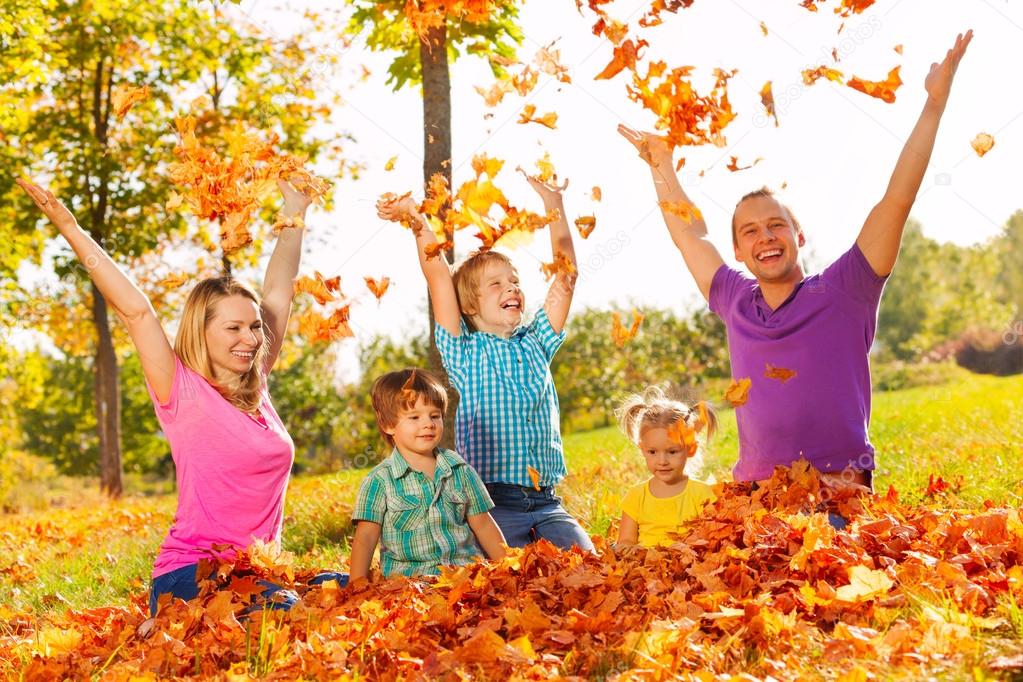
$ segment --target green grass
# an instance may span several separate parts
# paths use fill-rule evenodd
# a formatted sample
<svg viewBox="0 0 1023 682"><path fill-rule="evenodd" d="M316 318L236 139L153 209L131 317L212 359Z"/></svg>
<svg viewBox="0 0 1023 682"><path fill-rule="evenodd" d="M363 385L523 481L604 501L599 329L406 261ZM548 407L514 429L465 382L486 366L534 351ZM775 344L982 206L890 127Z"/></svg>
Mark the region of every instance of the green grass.
<svg viewBox="0 0 1023 682"><path fill-rule="evenodd" d="M1023 377L999 378L970 375L947 384L875 394L871 432L878 455L877 490L883 491L894 484L905 502L923 499L930 473L960 488L947 504L974 508L986 500L1019 507L1023 491ZM65 508L0 517L0 591L11 596L3 601L10 609L40 612L118 603L147 590L149 569L172 517L174 496L131 497L116 503L100 502L94 491L86 491L77 507L72 497ZM559 490L569 510L578 516L592 534L606 535L619 515L618 501L625 489L646 476L640 454L615 427L566 435L566 453L570 474ZM288 492L283 546L298 555L299 565L345 570L351 533L351 505L366 469L350 469L323 476L294 478ZM702 477L726 478L736 456L735 414L727 409L721 413L719 434L709 449ZM18 561L31 570L32 576L4 569ZM1018 621L1019 605L1006 606Z"/></svg>

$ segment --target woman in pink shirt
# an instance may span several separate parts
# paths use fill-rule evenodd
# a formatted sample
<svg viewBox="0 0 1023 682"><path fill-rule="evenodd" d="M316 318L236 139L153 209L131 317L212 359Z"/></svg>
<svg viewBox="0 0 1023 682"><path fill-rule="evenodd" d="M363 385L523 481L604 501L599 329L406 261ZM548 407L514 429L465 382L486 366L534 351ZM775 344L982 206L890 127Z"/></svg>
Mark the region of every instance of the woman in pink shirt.
<svg viewBox="0 0 1023 682"><path fill-rule="evenodd" d="M280 542L284 499L295 450L291 439L270 401L266 379L278 356L286 331L293 298L293 281L299 268L303 229L286 226L279 235L264 277L262 299L244 284L227 276L202 280L189 294L173 347L149 299L80 226L67 208L49 191L24 179L17 181L72 247L98 290L126 326L136 348L160 425L168 439L175 464L179 499L174 521L161 547L153 569L150 608L155 614L158 596L166 593L188 600L198 593L196 572L199 560L232 554L255 541ZM286 218L304 217L311 200L288 183L279 180Z"/></svg>

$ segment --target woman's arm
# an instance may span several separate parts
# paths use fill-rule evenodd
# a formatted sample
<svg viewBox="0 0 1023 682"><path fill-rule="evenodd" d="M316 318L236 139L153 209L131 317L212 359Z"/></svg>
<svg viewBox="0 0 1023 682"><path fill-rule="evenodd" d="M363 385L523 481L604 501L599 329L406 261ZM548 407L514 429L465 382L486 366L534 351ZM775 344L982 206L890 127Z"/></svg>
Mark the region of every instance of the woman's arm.
<svg viewBox="0 0 1023 682"><path fill-rule="evenodd" d="M98 243L80 227L71 212L49 191L27 180L20 179L16 182L33 200L37 206L50 220L72 248L99 291L126 326L139 355L145 377L160 402L169 401L174 377L175 360L172 347L148 298L114 262Z"/></svg>
<svg viewBox="0 0 1023 682"><path fill-rule="evenodd" d="M278 180L278 184L285 201L281 216L294 224L282 228L279 234L265 273L262 291L262 310L263 320L269 335L270 345L263 372L269 374L279 355L287 330L294 294L294 282L299 270L306 212L311 202L311 198L295 189L291 184L283 180Z"/></svg>
<svg viewBox="0 0 1023 682"><path fill-rule="evenodd" d="M468 516L468 522L476 538L489 558L494 560L503 558L506 554L507 546L502 532L488 511L482 513Z"/></svg>
<svg viewBox="0 0 1023 682"><path fill-rule="evenodd" d="M575 285L578 277L576 256L572 237L565 212L562 193L568 186L567 180L560 185L550 182L544 182L523 172L530 185L543 201L545 213L557 212L558 217L550 226L552 257L556 260L563 257L571 267L572 272L558 271L549 289L544 308L554 333L560 333L565 325L574 295Z"/></svg>
<svg viewBox="0 0 1023 682"><path fill-rule="evenodd" d="M650 166L654 184L663 218L672 239L682 256L702 295L708 300L714 275L724 262L719 252L709 239L707 225L679 183L672 161L672 151L663 138L651 133L641 133L620 124L618 132L637 148L641 156ZM671 210L671 205L690 210L689 222Z"/></svg>
<svg viewBox="0 0 1023 682"><path fill-rule="evenodd" d="M380 199L377 204L378 216L389 221L400 222L404 219L412 221L412 230L415 236L420 266L427 283L435 319L450 335L457 337L461 332L461 314L449 265L442 256L427 257L427 248L438 244L437 239L426 220L419 212L415 201L407 196L397 200Z"/></svg>
<svg viewBox="0 0 1023 682"><path fill-rule="evenodd" d="M350 562L350 576L351 580L368 577L372 559L381 535L382 526L377 523L363 520L358 522L352 543Z"/></svg>

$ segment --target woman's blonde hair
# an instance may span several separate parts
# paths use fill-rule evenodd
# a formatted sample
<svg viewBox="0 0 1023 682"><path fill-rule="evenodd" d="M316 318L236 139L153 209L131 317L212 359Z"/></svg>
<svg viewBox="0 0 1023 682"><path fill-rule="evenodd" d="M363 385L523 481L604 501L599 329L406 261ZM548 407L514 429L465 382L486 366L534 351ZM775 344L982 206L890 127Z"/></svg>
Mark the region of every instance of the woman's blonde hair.
<svg viewBox="0 0 1023 682"><path fill-rule="evenodd" d="M706 441L713 437L717 429L717 415L707 403L690 404L675 395L668 384L650 386L640 394L634 394L626 399L615 413L622 430L633 443L638 444L642 433L651 428L663 428L672 433L683 425L691 432L706 429ZM699 469L702 463L691 459L692 465ZM701 447L690 457L696 457L703 452Z"/></svg>
<svg viewBox="0 0 1023 682"><path fill-rule="evenodd" d="M268 330L263 326L263 341L254 354L252 368L247 372L225 381L215 376L206 341L206 327L215 315L218 302L230 296L243 296L260 306L259 297L250 287L230 276L205 279L195 286L188 296L173 349L183 364L204 377L234 406L245 412L254 412L261 403L261 395L265 381L264 366L270 343Z"/></svg>
<svg viewBox="0 0 1023 682"><path fill-rule="evenodd" d="M496 262L501 262L513 267L510 259L504 254L490 250L482 250L469 255L453 272L453 282L460 311L468 324L472 327L470 316L478 313L480 283L487 265Z"/></svg>

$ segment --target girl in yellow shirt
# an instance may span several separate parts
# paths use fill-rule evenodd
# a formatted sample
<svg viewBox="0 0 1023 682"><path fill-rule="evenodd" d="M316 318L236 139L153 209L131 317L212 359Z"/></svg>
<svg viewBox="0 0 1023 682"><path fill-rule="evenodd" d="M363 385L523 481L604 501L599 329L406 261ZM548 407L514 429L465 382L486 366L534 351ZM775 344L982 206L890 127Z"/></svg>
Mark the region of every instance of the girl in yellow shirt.
<svg viewBox="0 0 1023 682"><path fill-rule="evenodd" d="M618 543L625 545L639 544L644 546L669 545L682 523L696 517L705 503L715 498L712 489L707 483L692 479L686 474L687 462L691 470L696 469L702 442L714 435L717 423L716 414L703 402L691 407L680 400L670 398L662 388L653 386L627 400L617 412L622 429L643 454L652 478L628 490L623 499ZM698 436L705 431L705 437Z"/></svg>

